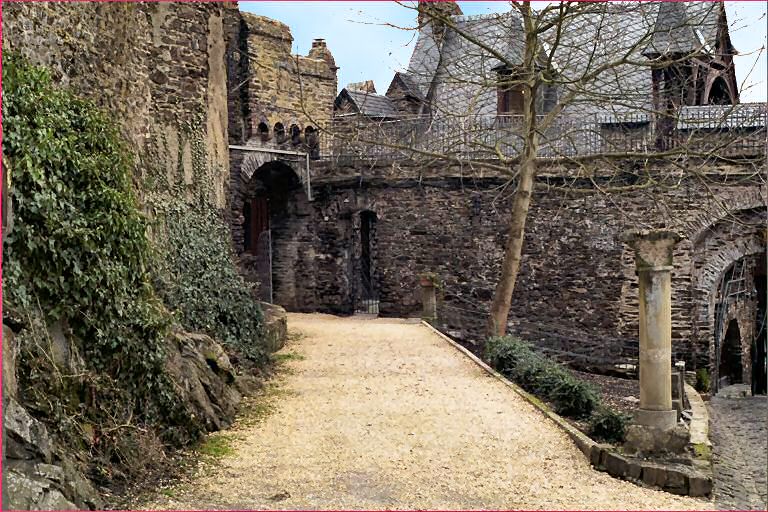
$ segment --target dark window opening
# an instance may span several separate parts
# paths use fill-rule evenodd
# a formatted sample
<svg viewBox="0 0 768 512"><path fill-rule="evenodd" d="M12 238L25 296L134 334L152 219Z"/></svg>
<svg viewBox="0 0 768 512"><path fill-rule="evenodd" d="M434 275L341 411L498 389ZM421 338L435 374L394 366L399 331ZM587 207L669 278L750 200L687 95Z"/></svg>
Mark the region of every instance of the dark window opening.
<svg viewBox="0 0 768 512"><path fill-rule="evenodd" d="M293 124L295 125L291 125L290 129L291 143L295 146L300 144L301 142L301 131L300 129L297 125Z"/></svg>
<svg viewBox="0 0 768 512"><path fill-rule="evenodd" d="M721 77L717 77L711 87L707 103L711 105L729 105L733 103L726 81Z"/></svg>
<svg viewBox="0 0 768 512"><path fill-rule="evenodd" d="M516 85L511 87L499 86L498 91L498 115L522 115L524 111L524 91L522 85Z"/></svg>
<svg viewBox="0 0 768 512"><path fill-rule="evenodd" d="M318 135L316 130L313 127L309 126L305 128L305 139L308 152L311 158L315 159L319 158L319 150Z"/></svg>
<svg viewBox="0 0 768 512"><path fill-rule="evenodd" d="M279 122L274 125L274 132L276 139L276 143L280 144L284 143L286 139L286 132L283 124Z"/></svg>
<svg viewBox="0 0 768 512"><path fill-rule="evenodd" d="M269 140L269 128L266 123L263 122L258 124L257 130L259 137L262 142L265 142Z"/></svg>

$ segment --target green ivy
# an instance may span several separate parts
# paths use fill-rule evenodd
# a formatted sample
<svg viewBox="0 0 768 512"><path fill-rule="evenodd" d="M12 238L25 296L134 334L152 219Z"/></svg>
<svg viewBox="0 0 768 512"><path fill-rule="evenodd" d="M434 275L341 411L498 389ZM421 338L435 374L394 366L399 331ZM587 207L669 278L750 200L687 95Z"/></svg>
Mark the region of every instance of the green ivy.
<svg viewBox="0 0 768 512"><path fill-rule="evenodd" d="M171 319L154 293L148 270L154 257L146 234L147 222L139 211L131 183L132 160L112 119L87 100L76 97L70 91L54 87L46 69L31 65L15 54L3 56L3 154L11 169L14 230L4 238L3 279L4 307L27 314L42 311L46 322L61 321L81 343L88 367L129 397L134 406L131 417L138 423L188 424L185 429L195 431L195 422L187 417L164 371L164 341ZM88 414L98 417L100 400L96 399ZM104 384L92 392L112 396Z"/></svg>
<svg viewBox="0 0 768 512"><path fill-rule="evenodd" d="M231 246L229 230L214 207L203 203L192 205L170 201L159 213L157 229L162 251L162 265L155 269L155 286L166 305L175 312L178 320L187 330L204 332L227 346L230 352L245 359L239 362L251 365L263 365L268 361L264 347L263 315L248 283L242 278L234 264L234 256Z"/></svg>

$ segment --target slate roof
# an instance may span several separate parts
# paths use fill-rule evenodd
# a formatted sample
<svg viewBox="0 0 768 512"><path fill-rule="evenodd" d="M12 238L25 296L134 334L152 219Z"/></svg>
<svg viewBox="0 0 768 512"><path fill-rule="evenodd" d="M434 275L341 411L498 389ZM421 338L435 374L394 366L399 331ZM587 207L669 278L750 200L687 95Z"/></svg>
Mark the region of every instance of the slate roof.
<svg viewBox="0 0 768 512"><path fill-rule="evenodd" d="M344 88L340 94L340 97L346 96L357 108L360 114L370 117L391 118L396 118L398 115L397 111L390 99L385 96L377 94L351 90Z"/></svg>
<svg viewBox="0 0 768 512"><path fill-rule="evenodd" d="M575 95L567 111L574 114L620 115L624 111L651 110L651 72L647 66L649 54L667 54L671 52L714 51L717 40L718 20L723 8L721 2L627 3L596 2L578 4L579 14L564 21L553 65L559 74L576 82L598 66L626 55L629 63L616 66L588 83L575 86L570 90L563 86L558 92L560 96L571 93ZM434 114L495 114L497 101L494 85L498 77L493 69L501 63L500 59L449 29L441 37L435 34L430 23L421 30L408 66L407 75L425 98L430 99ZM523 62L523 32L520 18L515 12L501 14L451 17L457 28L500 53L511 64ZM542 34L542 47L548 52L556 40L555 30Z"/></svg>
<svg viewBox="0 0 768 512"><path fill-rule="evenodd" d="M423 100L424 96L420 90L418 82L415 77L406 72L396 72L395 77L390 85L390 89L392 88L396 81L400 81L403 85L407 93L417 99ZM389 89L386 94L389 94Z"/></svg>

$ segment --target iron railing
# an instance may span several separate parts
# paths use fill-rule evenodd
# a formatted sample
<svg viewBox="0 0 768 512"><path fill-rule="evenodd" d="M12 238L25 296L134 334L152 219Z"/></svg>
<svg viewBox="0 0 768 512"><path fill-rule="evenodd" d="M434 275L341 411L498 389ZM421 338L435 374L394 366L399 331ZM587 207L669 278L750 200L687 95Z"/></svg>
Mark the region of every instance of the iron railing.
<svg viewBox="0 0 768 512"><path fill-rule="evenodd" d="M645 112L632 112L613 114L562 115L538 132L539 143L538 156L542 158L562 158L603 155L674 152L706 156L731 156L764 154L766 147L766 127L768 123L768 111L766 102L725 106L683 107L673 115L655 115ZM509 158L519 155L523 147L522 116L493 115L475 116L436 116L432 117L418 116L394 120L375 120L361 116L347 116L335 118L333 123L320 132L314 158L343 165L358 162L447 158L470 160Z"/></svg>

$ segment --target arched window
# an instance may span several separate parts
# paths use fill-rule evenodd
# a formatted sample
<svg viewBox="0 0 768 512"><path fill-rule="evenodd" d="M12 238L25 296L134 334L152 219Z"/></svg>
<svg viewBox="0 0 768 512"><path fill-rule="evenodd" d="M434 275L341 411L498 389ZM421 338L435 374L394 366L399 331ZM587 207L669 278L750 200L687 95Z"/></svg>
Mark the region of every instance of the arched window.
<svg viewBox="0 0 768 512"><path fill-rule="evenodd" d="M257 128L257 132L261 141L265 142L269 140L269 128L267 124L263 122L260 122Z"/></svg>
<svg viewBox="0 0 768 512"><path fill-rule="evenodd" d="M282 144L286 139L286 132L283 124L279 122L274 125L274 132L277 144Z"/></svg>
<svg viewBox="0 0 768 512"><path fill-rule="evenodd" d="M291 143L294 145L299 145L301 142L301 130L298 126L294 124L295 125L291 125L290 130Z"/></svg>
<svg viewBox="0 0 768 512"><path fill-rule="evenodd" d="M707 104L714 105L729 105L733 103L726 81L723 77L718 76L712 84L708 97Z"/></svg>

